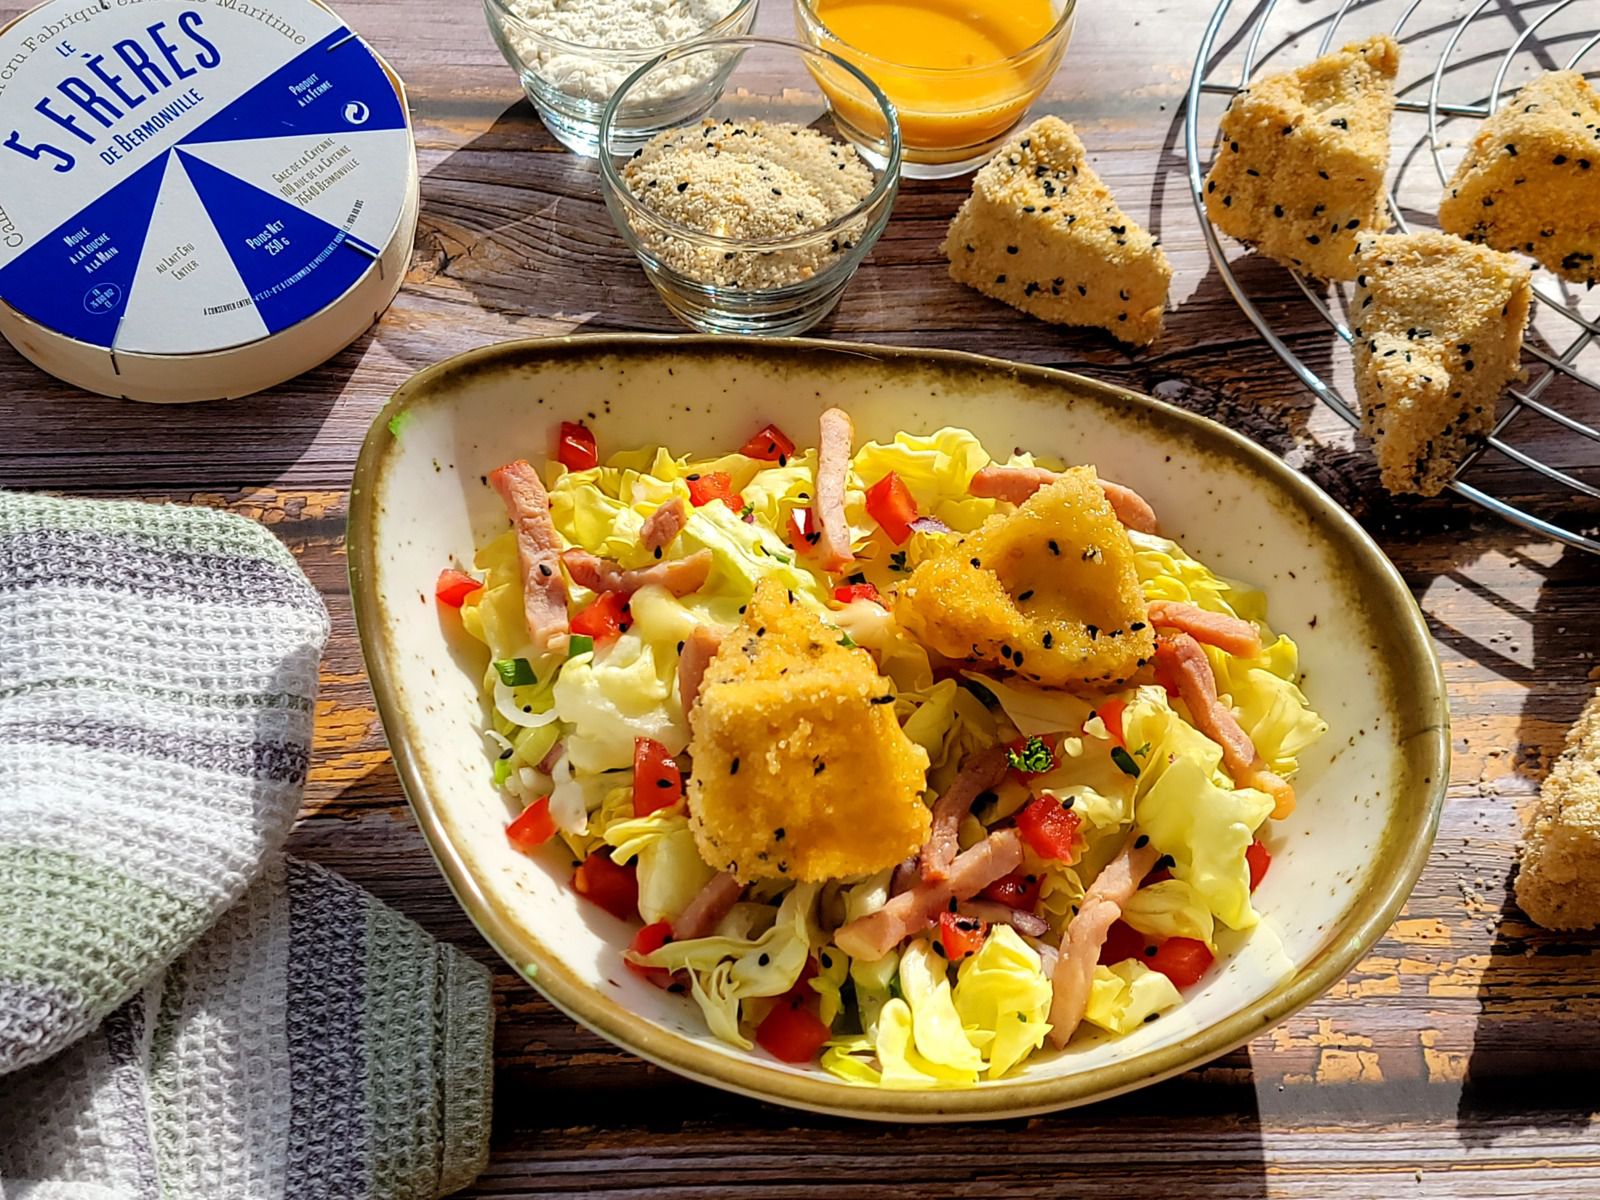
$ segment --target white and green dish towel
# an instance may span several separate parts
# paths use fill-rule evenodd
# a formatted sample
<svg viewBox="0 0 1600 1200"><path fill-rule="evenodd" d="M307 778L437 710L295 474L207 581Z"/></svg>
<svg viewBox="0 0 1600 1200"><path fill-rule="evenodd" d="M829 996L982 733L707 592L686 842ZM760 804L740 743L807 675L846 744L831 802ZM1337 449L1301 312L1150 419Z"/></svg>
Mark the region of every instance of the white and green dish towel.
<svg viewBox="0 0 1600 1200"><path fill-rule="evenodd" d="M318 662L329 624L319 597L279 541L249 521L204 509L45 498L0 491L0 1199L12 1200L431 1200L468 1185L486 1162L492 1064L489 976L482 967L335 874L281 853L308 769Z"/></svg>

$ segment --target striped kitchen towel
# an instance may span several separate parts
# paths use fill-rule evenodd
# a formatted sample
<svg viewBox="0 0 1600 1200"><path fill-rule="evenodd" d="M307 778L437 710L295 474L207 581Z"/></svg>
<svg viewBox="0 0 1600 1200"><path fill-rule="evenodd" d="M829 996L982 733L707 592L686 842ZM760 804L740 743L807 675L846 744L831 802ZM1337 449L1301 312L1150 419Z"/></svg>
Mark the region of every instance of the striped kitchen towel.
<svg viewBox="0 0 1600 1200"><path fill-rule="evenodd" d="M261 878L183 958L60 1056L0 1080L0 1195L87 1200L430 1200L470 1184L486 1162L491 1065L487 972L453 948L440 946L410 922L346 881L314 865L275 855Z"/></svg>
<svg viewBox="0 0 1600 1200"><path fill-rule="evenodd" d="M487 972L342 880L280 854L307 774L319 655L329 627L320 599L285 548L263 528L237 517L199 508L56 499L0 492L0 1186L27 1196L265 1198L431 1197L465 1185L485 1156L490 999Z"/></svg>
<svg viewBox="0 0 1600 1200"><path fill-rule="evenodd" d="M267 854L281 846L296 811L307 765L319 657L329 626L320 599L284 547L261 527L205 509L55 499L0 493L0 896L0 1073L41 1060L88 1032L187 947L249 886Z"/></svg>

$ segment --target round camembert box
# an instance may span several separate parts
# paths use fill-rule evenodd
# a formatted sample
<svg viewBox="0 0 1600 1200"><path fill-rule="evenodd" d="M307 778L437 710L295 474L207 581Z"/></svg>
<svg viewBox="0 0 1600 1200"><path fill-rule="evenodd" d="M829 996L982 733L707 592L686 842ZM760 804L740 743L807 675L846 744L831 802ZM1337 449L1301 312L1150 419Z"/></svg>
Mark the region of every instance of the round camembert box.
<svg viewBox="0 0 1600 1200"><path fill-rule="evenodd" d="M404 93L398 78L333 12L311 0L51 0L0 29L0 332L29 360L68 382L108 395L148 401L191 401L249 394L310 369L345 347L374 322L396 293L409 261L417 216L417 171Z"/></svg>

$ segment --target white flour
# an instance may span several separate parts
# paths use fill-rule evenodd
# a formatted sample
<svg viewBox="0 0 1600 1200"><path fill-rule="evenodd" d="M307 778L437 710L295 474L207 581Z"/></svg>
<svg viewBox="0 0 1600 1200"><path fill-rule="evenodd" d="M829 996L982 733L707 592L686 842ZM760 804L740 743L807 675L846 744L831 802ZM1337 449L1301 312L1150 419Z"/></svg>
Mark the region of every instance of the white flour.
<svg viewBox="0 0 1600 1200"><path fill-rule="evenodd" d="M550 47L528 32L511 28L505 31L517 44L522 57L552 86L573 97L602 104L629 74L664 46L693 37L724 19L737 5L738 0L509 0L508 8L541 36L603 51L622 51L619 57L593 55ZM712 73L715 65L707 58L696 58L675 71L663 72L633 96L645 101L662 99L686 89Z"/></svg>

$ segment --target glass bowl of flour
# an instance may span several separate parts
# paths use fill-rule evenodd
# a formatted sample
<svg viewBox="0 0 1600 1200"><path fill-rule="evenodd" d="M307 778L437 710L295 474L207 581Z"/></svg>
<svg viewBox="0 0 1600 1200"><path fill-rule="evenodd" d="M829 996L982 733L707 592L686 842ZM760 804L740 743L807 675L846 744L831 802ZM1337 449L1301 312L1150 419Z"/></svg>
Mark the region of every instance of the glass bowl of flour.
<svg viewBox="0 0 1600 1200"><path fill-rule="evenodd" d="M551 134L572 150L590 158L598 156L600 115L608 99L633 72L663 53L703 39L748 33L756 14L758 0L483 0L488 24L506 60L517 71L525 92ZM651 114L644 123L656 126L663 111L672 110L690 119L717 102L730 64L710 57L685 60L680 70L659 74L647 90L632 95L630 108ZM626 138L630 112L619 113L620 134Z"/></svg>

